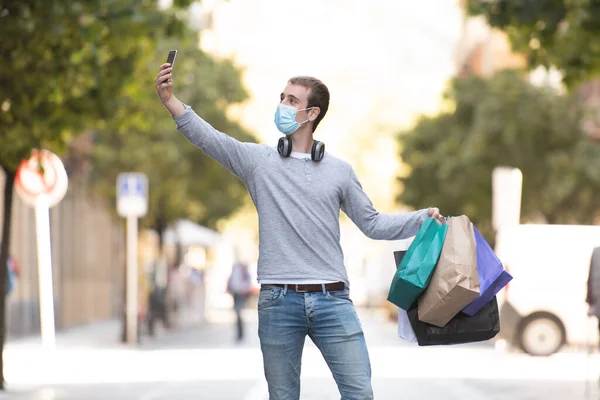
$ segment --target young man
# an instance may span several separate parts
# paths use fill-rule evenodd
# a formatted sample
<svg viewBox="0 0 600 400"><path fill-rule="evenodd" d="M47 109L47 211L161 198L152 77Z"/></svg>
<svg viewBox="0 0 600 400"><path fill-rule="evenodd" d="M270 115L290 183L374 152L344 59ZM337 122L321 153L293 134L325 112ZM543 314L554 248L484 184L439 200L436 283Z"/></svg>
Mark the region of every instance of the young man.
<svg viewBox="0 0 600 400"><path fill-rule="evenodd" d="M363 331L349 295L349 284L340 243L339 213L342 209L362 231L372 239L395 240L414 236L427 216L442 219L437 208L424 209L410 213L391 215L378 213L363 190L352 167L348 163L325 152L323 144L312 139L314 131L327 112L329 101L328 88L317 79L309 77L293 77L282 91L274 122L284 135L276 148L264 144L242 143L216 130L173 95L172 71L169 64L163 64L154 82L161 100L174 118L178 129L188 140L241 179L247 187L259 214L259 245L258 278L261 288L258 304L259 320L259 337L271 400L297 400L300 396L300 369L305 337L309 336L322 353L331 370L343 400L365 400L373 398L370 363Z"/></svg>

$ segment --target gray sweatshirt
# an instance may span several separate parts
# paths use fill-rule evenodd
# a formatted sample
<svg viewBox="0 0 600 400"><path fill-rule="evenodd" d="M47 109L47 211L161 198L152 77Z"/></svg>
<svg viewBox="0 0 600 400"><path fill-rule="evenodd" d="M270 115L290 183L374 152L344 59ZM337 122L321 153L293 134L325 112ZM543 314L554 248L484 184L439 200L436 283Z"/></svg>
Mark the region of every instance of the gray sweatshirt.
<svg viewBox="0 0 600 400"><path fill-rule="evenodd" d="M341 281L349 285L340 239L339 213L342 209L364 234L372 239L391 240L403 239L415 236L427 216L427 209L401 214L390 215L377 212L362 187L351 165L327 152L321 162L281 157L276 148L265 144L243 143L218 131L197 115L190 107L186 105L184 114L174 117L178 130L193 144L202 150L207 155L220 163L244 182L257 209L259 220L259 244L258 281L263 281L288 283L292 280L307 279L325 282Z"/></svg>

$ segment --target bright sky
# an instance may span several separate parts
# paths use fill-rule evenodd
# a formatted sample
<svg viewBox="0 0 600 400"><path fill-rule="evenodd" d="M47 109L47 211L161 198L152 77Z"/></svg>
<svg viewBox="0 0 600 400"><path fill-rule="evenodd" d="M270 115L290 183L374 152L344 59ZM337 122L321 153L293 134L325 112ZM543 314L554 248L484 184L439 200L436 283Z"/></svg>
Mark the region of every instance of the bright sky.
<svg viewBox="0 0 600 400"><path fill-rule="evenodd" d="M397 126L410 123L415 113L437 109L439 94L448 78L454 72L453 59L454 47L460 31L462 15L453 0L392 1L388 0L307 0L300 2L281 0L231 0L215 2L214 31L204 33L203 47L218 54L233 57L237 63L245 68L245 81L253 97L244 114L244 122L255 130L266 140L276 141L278 135L271 118L278 100L278 96L289 77L301 74L317 76L328 85L332 94L331 114L323 121L321 135L334 138L338 135L345 137L357 126L374 119Z"/></svg>

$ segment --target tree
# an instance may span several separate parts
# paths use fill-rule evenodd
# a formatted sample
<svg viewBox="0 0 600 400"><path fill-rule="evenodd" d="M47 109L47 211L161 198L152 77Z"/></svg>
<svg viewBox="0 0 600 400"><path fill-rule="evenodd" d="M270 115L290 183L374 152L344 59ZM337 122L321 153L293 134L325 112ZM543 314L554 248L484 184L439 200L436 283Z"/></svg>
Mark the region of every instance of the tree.
<svg viewBox="0 0 600 400"><path fill-rule="evenodd" d="M546 88L536 87L523 80L520 73L513 71L501 71L489 79L470 77L455 79L444 96L455 105L455 110L435 116L421 118L413 129L399 135L402 159L409 167L409 175L399 178L404 190L397 200L414 207L420 207L427 204L439 205L442 211L450 215L467 214L489 239L493 239L491 227L491 174L494 167L503 165L519 168L523 173L522 220L530 220L542 217L549 223L591 223L600 201L600 144L592 142L581 134L578 121L580 114L575 102Z"/></svg>
<svg viewBox="0 0 600 400"><path fill-rule="evenodd" d="M32 148L46 148L60 153L71 139L87 128L91 128L104 119L115 118L115 110L126 81L131 78L144 48L151 47L158 37L182 34L184 25L176 17L176 9L170 13L158 12L154 1L110 0L94 0L66 2L55 0L0 0L0 52L5 60L11 60L0 71L0 165L6 177L2 235L2 247L0 251L0 293L4 292L6 281L6 265L10 243L12 196L16 169L20 160L28 156ZM5 311L4 296L0 296L0 353L3 349L5 332ZM0 389L4 388L3 360L0 355ZM177 5L184 6L192 1L178 0Z"/></svg>
<svg viewBox="0 0 600 400"><path fill-rule="evenodd" d="M175 128L175 124L160 102L153 84L153 78L164 61L169 49L178 48L178 56L174 71L177 96L202 114L214 127L243 141L255 141L254 137L239 125L228 118L227 109L230 105L244 101L248 96L241 83L240 73L229 60L215 61L198 48L196 39L191 36L176 41L164 40L139 64L135 74L145 78L131 80L124 96L119 99L122 118L128 118L129 123L125 126L108 121L106 125L96 131L91 160L94 188L113 203L115 199L115 182L118 174L127 171L135 171L147 173L150 182L149 199L149 214L141 221L144 225L157 231L161 249L163 234L168 225L178 219L184 217L214 228L217 221L227 216L240 206L247 194L243 183L224 168L191 145Z"/></svg>
<svg viewBox="0 0 600 400"><path fill-rule="evenodd" d="M555 0L549 1L527 0L468 0L467 10L470 15L483 15L491 26L501 29L508 35L514 50L528 55L528 63L530 67L543 66L547 67L554 66L563 72L565 84L570 88L595 76L600 72L600 47L596 44L600 38L600 2L595 0L584 1L574 0Z"/></svg>

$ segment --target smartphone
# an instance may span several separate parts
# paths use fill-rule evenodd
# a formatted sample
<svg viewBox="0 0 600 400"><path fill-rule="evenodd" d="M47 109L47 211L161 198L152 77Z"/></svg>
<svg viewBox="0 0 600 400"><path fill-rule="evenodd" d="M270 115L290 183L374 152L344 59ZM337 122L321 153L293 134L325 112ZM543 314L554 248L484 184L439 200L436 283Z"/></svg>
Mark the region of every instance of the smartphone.
<svg viewBox="0 0 600 400"><path fill-rule="evenodd" d="M166 62L172 65L171 66L173 69L174 67L174 66L177 54L177 50L170 50L168 54L167 60Z"/></svg>

